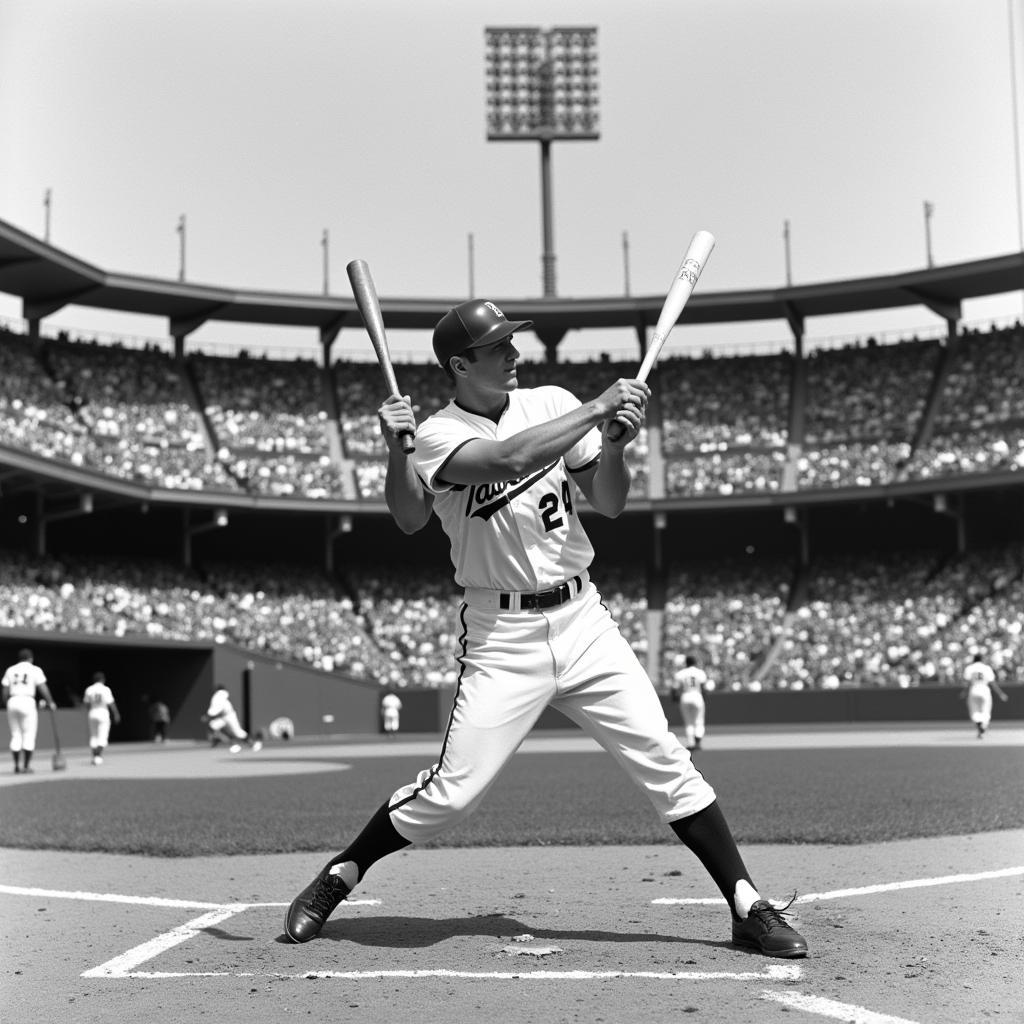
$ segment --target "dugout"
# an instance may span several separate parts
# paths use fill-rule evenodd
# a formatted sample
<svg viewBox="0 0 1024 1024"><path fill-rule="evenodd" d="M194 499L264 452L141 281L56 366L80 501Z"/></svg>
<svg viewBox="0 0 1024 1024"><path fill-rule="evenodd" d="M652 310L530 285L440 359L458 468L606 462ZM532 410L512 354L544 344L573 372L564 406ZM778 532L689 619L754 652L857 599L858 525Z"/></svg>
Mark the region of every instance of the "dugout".
<svg viewBox="0 0 1024 1024"><path fill-rule="evenodd" d="M0 658L4 667L15 662L18 649L31 647L59 707L57 719L62 741L71 747L86 742L86 715L80 699L94 671L104 671L122 717L121 725L112 730L111 742L148 740L152 733L147 707L154 700L164 701L171 713L168 739L204 739L207 731L201 719L215 685L226 685L241 721L251 732L266 728L273 719L284 715L294 722L296 736L377 732L379 727L379 688L373 684L228 645L47 633L0 629ZM40 717L40 747L52 742L47 715Z"/></svg>

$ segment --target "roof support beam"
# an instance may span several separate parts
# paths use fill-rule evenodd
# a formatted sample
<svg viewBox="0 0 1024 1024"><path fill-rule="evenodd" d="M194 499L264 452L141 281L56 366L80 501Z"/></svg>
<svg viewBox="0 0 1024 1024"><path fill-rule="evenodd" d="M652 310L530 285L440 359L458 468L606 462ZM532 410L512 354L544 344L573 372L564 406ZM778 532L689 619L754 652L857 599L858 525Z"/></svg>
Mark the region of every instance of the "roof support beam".
<svg viewBox="0 0 1024 1024"><path fill-rule="evenodd" d="M931 296L925 291L919 288L907 286L903 290L918 302L924 305L937 315L948 321L958 322L962 317L962 303L958 300Z"/></svg>
<svg viewBox="0 0 1024 1024"><path fill-rule="evenodd" d="M783 306L784 313L794 337L796 358L803 358L803 342L805 331L805 319L792 302L784 301Z"/></svg>
<svg viewBox="0 0 1024 1024"><path fill-rule="evenodd" d="M23 299L23 317L29 321L38 321L60 310L66 306L74 303L79 299L98 290L95 286L84 288L69 292L31 299L27 298Z"/></svg>
<svg viewBox="0 0 1024 1024"><path fill-rule="evenodd" d="M188 316L169 318L169 332L174 339L184 338L207 322L213 315L229 307L227 303L214 303Z"/></svg>

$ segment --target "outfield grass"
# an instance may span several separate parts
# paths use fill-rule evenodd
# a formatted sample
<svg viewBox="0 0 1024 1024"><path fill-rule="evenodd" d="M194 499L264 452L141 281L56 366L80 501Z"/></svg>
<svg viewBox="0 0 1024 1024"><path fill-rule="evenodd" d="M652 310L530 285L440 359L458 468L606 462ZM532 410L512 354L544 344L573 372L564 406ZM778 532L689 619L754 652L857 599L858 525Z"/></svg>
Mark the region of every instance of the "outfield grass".
<svg viewBox="0 0 1024 1024"><path fill-rule="evenodd" d="M427 764L422 757L353 758L349 771L232 779L156 780L72 779L0 790L0 845L9 847L81 850L172 856L332 850L342 847L386 797ZM736 836L742 842L851 844L1024 827L1024 754L1014 747L937 749L890 747L834 750L708 751L697 755L697 764L715 787ZM656 820L648 802L607 755L599 753L522 753L515 757L476 815L431 845L456 846L644 844L675 841L670 832Z"/></svg>

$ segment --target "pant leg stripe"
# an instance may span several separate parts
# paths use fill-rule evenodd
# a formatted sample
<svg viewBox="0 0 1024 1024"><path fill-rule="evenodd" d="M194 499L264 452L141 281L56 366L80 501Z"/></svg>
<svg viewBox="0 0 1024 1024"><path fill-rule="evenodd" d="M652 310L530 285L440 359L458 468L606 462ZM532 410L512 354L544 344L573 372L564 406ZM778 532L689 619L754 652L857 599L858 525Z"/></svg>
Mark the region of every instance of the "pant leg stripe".
<svg viewBox="0 0 1024 1024"><path fill-rule="evenodd" d="M440 756L424 783L416 788L411 794L388 808L389 812L393 812L411 801L431 784L439 771L443 763L456 708L460 697L463 677L465 670L465 659L468 629L466 625L465 617L468 605L461 603L459 616L462 627L462 631L458 641L462 652L456 658L460 668L451 710L442 743Z"/></svg>

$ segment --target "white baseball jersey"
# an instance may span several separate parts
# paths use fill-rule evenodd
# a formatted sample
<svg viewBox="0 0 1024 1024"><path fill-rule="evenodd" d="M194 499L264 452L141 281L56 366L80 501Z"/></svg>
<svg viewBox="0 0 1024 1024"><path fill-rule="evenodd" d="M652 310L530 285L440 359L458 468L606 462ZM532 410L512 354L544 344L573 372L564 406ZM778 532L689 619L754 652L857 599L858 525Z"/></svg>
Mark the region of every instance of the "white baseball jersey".
<svg viewBox="0 0 1024 1024"><path fill-rule="evenodd" d="M210 718L217 718L234 712L230 699L229 692L225 689L219 689L212 694L209 706L206 713Z"/></svg>
<svg viewBox="0 0 1024 1024"><path fill-rule="evenodd" d="M111 689L103 682L93 682L85 691L83 695L83 702L89 709L90 714L100 714L105 713L109 716L109 709L115 702Z"/></svg>
<svg viewBox="0 0 1024 1024"><path fill-rule="evenodd" d="M687 666L675 675L676 687L683 697L701 696L702 692L702 687L707 681L707 676L703 669L696 666Z"/></svg>
<svg viewBox="0 0 1024 1024"><path fill-rule="evenodd" d="M402 707L402 702L395 694L387 694L382 698L381 703L382 710L385 715L397 715Z"/></svg>
<svg viewBox="0 0 1024 1024"><path fill-rule="evenodd" d="M557 386L513 390L498 422L459 407L454 400L418 427L413 464L428 490L434 495L434 508L450 541L455 582L460 586L509 591L532 592L548 589L585 571L595 554L577 514L571 514L580 494L569 474L591 467L601 455L601 434L594 427L560 459L518 480L478 485L449 485L443 481L445 465L461 446L474 439L501 440L578 408L582 404L569 392Z"/></svg>
<svg viewBox="0 0 1024 1024"><path fill-rule="evenodd" d="M990 666L982 662L971 662L964 671L964 678L972 690L977 690L987 689L995 680L995 673Z"/></svg>
<svg viewBox="0 0 1024 1024"><path fill-rule="evenodd" d="M8 698L15 697L28 697L34 700L38 688L46 683L45 673L37 666L30 662L24 661L11 666L7 669L0 684L6 690Z"/></svg>

